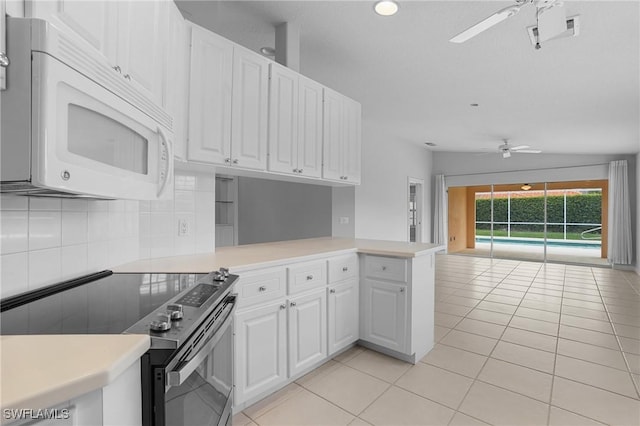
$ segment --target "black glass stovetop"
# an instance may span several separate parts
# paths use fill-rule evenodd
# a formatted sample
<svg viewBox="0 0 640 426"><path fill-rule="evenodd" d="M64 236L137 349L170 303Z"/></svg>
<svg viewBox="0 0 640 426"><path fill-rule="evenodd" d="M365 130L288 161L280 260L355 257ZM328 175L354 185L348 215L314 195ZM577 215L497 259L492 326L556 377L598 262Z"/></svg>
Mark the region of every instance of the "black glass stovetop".
<svg viewBox="0 0 640 426"><path fill-rule="evenodd" d="M120 334L164 303L184 290L193 286L203 274L168 274L158 273L122 274L116 273L57 293L55 285L48 289L54 294L43 294L41 298L4 310L7 305L3 302L3 311L0 315L0 335L32 334Z"/></svg>

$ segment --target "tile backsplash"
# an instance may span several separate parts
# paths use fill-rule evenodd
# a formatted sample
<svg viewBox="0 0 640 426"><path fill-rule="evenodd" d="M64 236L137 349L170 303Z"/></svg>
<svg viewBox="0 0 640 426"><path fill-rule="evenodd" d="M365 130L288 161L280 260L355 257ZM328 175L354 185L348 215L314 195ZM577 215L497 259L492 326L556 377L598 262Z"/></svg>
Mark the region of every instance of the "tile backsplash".
<svg viewBox="0 0 640 426"><path fill-rule="evenodd" d="M94 200L27 197L2 194L0 200L0 299L87 273L111 268L120 264L144 258L208 252L215 250L215 173L211 172L175 171L175 199L166 201Z"/></svg>

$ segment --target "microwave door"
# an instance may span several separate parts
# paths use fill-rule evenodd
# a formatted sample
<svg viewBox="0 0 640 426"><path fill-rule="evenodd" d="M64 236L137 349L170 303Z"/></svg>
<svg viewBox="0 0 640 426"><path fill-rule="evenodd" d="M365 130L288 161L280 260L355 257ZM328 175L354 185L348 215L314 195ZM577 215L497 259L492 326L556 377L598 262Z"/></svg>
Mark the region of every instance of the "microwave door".
<svg viewBox="0 0 640 426"><path fill-rule="evenodd" d="M105 198L152 200L171 196L173 185L173 152L170 132L164 129L151 118L120 97L52 57L34 52L33 66L32 137L32 178L35 184L52 189Z"/></svg>

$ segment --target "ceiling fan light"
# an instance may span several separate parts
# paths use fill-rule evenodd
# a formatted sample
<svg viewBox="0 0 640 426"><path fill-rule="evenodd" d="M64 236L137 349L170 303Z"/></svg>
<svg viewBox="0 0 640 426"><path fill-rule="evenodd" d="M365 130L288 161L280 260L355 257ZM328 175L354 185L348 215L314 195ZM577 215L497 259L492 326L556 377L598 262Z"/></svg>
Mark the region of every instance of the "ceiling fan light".
<svg viewBox="0 0 640 426"><path fill-rule="evenodd" d="M530 184L526 183L525 184L521 186L521 189L525 191L527 191L531 189L533 187Z"/></svg>
<svg viewBox="0 0 640 426"><path fill-rule="evenodd" d="M399 6L395 1L391 0L383 0L378 2L374 5L374 9L376 13L382 16L391 16L398 12Z"/></svg>
<svg viewBox="0 0 640 426"><path fill-rule="evenodd" d="M503 150L502 154L503 158L509 158L511 155L510 151L508 150Z"/></svg>

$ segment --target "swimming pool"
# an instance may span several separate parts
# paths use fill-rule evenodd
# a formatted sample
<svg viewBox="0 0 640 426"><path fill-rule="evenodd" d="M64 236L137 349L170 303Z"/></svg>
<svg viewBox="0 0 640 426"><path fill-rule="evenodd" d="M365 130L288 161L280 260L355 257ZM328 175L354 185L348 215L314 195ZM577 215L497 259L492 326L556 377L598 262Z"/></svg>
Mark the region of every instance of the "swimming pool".
<svg viewBox="0 0 640 426"><path fill-rule="evenodd" d="M601 241L568 240L548 239L546 240L548 246L563 247L586 248L590 248L597 249L601 248ZM494 237L493 241L494 244L513 245L536 246L541 246L544 244L544 240L535 238ZM490 243L492 239L488 236L476 236L475 241L481 243Z"/></svg>

